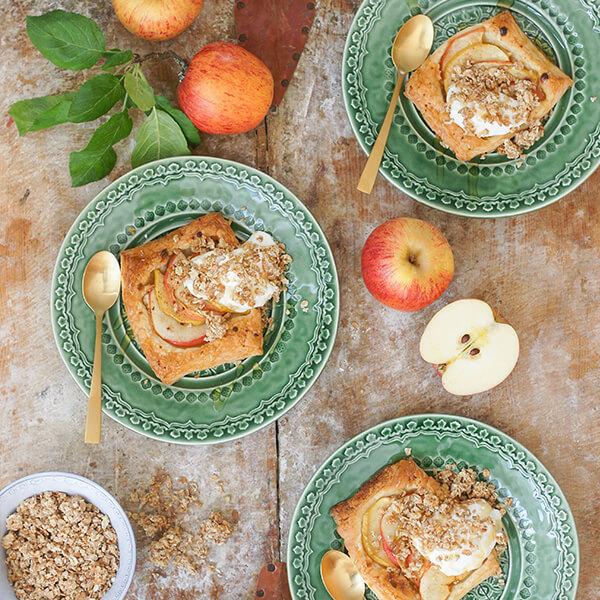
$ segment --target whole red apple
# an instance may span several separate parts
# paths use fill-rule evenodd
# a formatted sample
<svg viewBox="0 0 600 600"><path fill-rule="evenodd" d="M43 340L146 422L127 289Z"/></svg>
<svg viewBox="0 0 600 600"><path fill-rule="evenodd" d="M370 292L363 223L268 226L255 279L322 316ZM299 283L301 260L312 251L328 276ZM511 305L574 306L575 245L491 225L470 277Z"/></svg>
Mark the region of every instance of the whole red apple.
<svg viewBox="0 0 600 600"><path fill-rule="evenodd" d="M257 57L240 46L229 42L218 42L209 44L200 50L193 58L178 89L178 101L181 108L199 130L208 133L225 134L242 133L253 129L263 120L269 109L273 98L274 86L273 76L267 66Z"/></svg>
<svg viewBox="0 0 600 600"><path fill-rule="evenodd" d="M378 301L397 310L408 311L416 311L432 303L446 290L452 280L454 271L454 260L450 245L440 230L432 224L413 218L397 218L378 226L371 234L363 247L361 261L363 279L368 290Z"/></svg>
<svg viewBox="0 0 600 600"><path fill-rule="evenodd" d="M138 37L150 40L159 41L174 38L187 29L198 15L202 7L203 0L112 0L116 16L126 29Z"/></svg>

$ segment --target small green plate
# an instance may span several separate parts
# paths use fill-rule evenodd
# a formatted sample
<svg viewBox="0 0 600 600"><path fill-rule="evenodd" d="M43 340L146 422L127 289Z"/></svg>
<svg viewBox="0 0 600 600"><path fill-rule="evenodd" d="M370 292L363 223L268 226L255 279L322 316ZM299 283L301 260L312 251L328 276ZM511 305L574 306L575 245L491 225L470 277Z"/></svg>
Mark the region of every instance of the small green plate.
<svg viewBox="0 0 600 600"><path fill-rule="evenodd" d="M466 216L481 217L511 216L536 210L566 195L591 175L600 162L600 99L600 70L596 65L600 51L600 3L596 0L364 0L356 15L348 35L344 54L342 79L345 104L354 133L365 152L370 151L389 103L394 85L395 72L390 56L392 42L398 28L413 15L423 13L431 17L435 27L434 49L463 28L482 22L503 10L510 10L526 34L565 72L574 79L574 85L565 95L551 114L545 126L546 135L528 150L523 164L496 153L468 162L459 161L451 151L444 148L410 101L401 95L381 167L381 173L398 188L424 204L449 212Z"/></svg>
<svg viewBox="0 0 600 600"><path fill-rule="evenodd" d="M68 233L57 258L52 287L52 320L56 342L67 367L83 391L89 391L94 339L94 319L82 296L81 284L84 267L95 252L106 248L118 257L121 250L140 245L209 212L220 212L231 221L236 234L243 240L254 231L265 230L284 243L293 260L288 273L289 289L271 309L272 324L265 336L264 355L187 376L169 387L158 381L132 335L121 300L111 308L102 328L104 413L137 432L163 441L196 444L221 442L246 435L274 421L299 401L322 371L334 344L339 312L339 294L335 262L323 233L310 212L292 193L270 177L254 169L226 160L202 157L183 157L162 160L139 167L108 186L84 209Z"/></svg>
<svg viewBox="0 0 600 600"><path fill-rule="evenodd" d="M404 417L386 422L362 433L337 450L319 469L306 488L293 516L288 545L288 577L294 600L322 600L329 597L320 579L320 559L328 549L343 549L343 543L328 512L333 505L353 495L359 487L383 467L406 457L405 449L410 448L414 459L425 470L439 469L450 463L479 470L488 469L501 499L512 498L512 504L503 520L509 539L509 546L501 561L506 584L503 588L496 578L488 579L466 596L467 600L575 600L579 567L577 534L573 518L565 497L555 481L540 462L524 447L497 429L470 419L448 415L428 414ZM369 591L366 598L375 600L376 596Z"/></svg>

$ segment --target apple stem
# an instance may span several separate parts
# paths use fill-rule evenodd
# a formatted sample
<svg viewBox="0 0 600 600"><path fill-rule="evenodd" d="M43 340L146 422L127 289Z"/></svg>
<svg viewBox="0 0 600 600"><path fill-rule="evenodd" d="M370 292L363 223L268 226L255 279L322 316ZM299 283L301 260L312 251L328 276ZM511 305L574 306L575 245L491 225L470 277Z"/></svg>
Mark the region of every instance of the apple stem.
<svg viewBox="0 0 600 600"><path fill-rule="evenodd" d="M153 60L158 59L162 60L169 59L173 60L179 69L178 76L179 81L182 81L188 68L189 64L186 60L171 50L161 52L152 52L143 56L138 55L136 54L133 63L142 63L148 60Z"/></svg>

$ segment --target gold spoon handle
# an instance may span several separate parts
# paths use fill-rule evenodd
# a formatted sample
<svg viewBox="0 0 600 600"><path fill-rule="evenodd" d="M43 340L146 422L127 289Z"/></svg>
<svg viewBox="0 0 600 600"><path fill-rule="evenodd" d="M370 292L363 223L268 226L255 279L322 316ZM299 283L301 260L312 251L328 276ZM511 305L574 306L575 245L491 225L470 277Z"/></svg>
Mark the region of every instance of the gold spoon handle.
<svg viewBox="0 0 600 600"><path fill-rule="evenodd" d="M96 326L94 358L91 385L85 427L85 443L98 444L101 438L102 410L101 378L102 362L102 352L101 343L103 314L101 315L96 315Z"/></svg>
<svg viewBox="0 0 600 600"><path fill-rule="evenodd" d="M357 189L363 193L370 194L372 190L379 168L392 124L395 111L398 101L399 94L404 73L398 72L395 86L389 106L384 120L365 166L358 184Z"/></svg>

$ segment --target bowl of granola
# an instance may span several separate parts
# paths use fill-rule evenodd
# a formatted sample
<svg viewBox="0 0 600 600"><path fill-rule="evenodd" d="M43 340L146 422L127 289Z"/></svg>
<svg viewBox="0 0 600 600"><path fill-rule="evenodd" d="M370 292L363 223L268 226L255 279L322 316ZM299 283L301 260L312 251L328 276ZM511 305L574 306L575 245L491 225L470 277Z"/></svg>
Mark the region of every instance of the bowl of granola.
<svg viewBox="0 0 600 600"><path fill-rule="evenodd" d="M4 600L35 600L44 598L58 598L68 600L119 600L125 597L135 572L136 548L134 535L127 516L114 497L96 483L78 475L56 472L48 472L28 476L10 484L0 491L0 597Z"/></svg>

